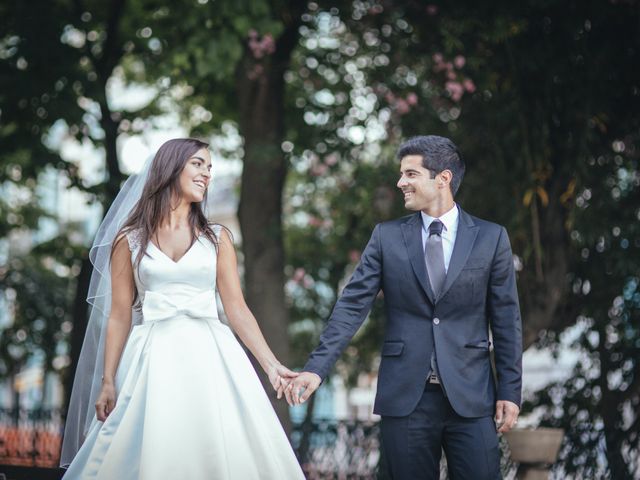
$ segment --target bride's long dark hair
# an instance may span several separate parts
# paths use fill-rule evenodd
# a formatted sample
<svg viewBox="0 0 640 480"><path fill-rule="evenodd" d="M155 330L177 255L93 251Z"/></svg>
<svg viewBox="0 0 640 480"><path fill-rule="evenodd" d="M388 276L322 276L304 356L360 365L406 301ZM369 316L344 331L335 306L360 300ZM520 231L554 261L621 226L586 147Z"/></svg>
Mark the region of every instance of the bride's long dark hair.
<svg viewBox="0 0 640 480"><path fill-rule="evenodd" d="M123 239L124 235L134 230L139 230L137 234L140 241L140 252L146 252L146 248L162 222L168 219L172 208L172 201L182 196L182 192L179 181L179 177L187 162L195 153L202 149L207 149L210 145L197 139L186 138L169 140L162 145L156 154L149 169L148 176L138 203L134 208L117 235L113 247ZM199 235L203 235L217 247L218 243L212 228L204 213L203 205L206 205L207 195L206 189L202 202L191 202L188 220L191 228L192 243L196 241ZM134 262L134 268L138 267L143 256L139 253Z"/></svg>

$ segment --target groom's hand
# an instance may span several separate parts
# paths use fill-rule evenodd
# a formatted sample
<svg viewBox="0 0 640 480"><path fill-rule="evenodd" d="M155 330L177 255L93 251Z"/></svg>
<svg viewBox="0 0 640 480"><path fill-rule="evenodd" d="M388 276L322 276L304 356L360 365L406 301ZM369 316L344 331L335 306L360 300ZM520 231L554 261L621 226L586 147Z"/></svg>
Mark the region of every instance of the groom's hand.
<svg viewBox="0 0 640 480"><path fill-rule="evenodd" d="M290 383L287 389L285 389L285 395L289 405L298 405L304 403L317 389L321 382L320 376L311 372L302 372Z"/></svg>
<svg viewBox="0 0 640 480"><path fill-rule="evenodd" d="M506 433L516 424L520 409L515 403L504 400L499 400L496 404L496 419L497 431L500 433Z"/></svg>

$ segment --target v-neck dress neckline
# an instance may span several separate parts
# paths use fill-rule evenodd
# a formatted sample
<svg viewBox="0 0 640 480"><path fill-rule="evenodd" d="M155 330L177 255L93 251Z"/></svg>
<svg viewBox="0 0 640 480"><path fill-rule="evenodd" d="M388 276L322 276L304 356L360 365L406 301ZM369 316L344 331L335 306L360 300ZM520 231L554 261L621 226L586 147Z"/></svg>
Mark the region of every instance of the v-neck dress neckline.
<svg viewBox="0 0 640 480"><path fill-rule="evenodd" d="M186 257L200 240L203 234L197 235L195 240L190 246L183 254L178 260L174 260L168 255L150 239L149 243L163 256L172 263L177 265Z"/></svg>

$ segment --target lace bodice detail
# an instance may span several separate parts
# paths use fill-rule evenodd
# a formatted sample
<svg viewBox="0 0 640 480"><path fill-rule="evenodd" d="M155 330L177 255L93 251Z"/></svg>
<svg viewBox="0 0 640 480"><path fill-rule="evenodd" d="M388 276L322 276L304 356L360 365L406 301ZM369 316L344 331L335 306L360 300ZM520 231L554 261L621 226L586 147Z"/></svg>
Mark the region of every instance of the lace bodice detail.
<svg viewBox="0 0 640 480"><path fill-rule="evenodd" d="M130 251L133 252L137 251L140 247L142 240L142 229L135 229L130 231L126 234Z"/></svg>
<svg viewBox="0 0 640 480"><path fill-rule="evenodd" d="M142 240L142 229L135 229L129 231L126 235L128 242L129 248L131 252L136 252L140 248ZM219 224L215 224L212 228L214 235L218 240L223 227Z"/></svg>

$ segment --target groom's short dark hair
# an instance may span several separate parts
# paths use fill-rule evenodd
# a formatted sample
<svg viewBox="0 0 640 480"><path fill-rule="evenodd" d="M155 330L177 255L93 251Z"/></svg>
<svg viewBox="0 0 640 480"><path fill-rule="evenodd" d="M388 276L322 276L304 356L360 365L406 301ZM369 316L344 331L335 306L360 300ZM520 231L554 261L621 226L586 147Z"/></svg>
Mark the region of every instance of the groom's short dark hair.
<svg viewBox="0 0 640 480"><path fill-rule="evenodd" d="M450 186L453 195L455 196L461 184L465 171L465 164L461 154L455 144L450 139L440 136L431 135L427 136L419 136L413 137L404 142L399 148L397 156L400 160L406 156L411 155L420 155L422 158L422 164L424 168L430 170L434 176L446 169L451 171L453 175Z"/></svg>

